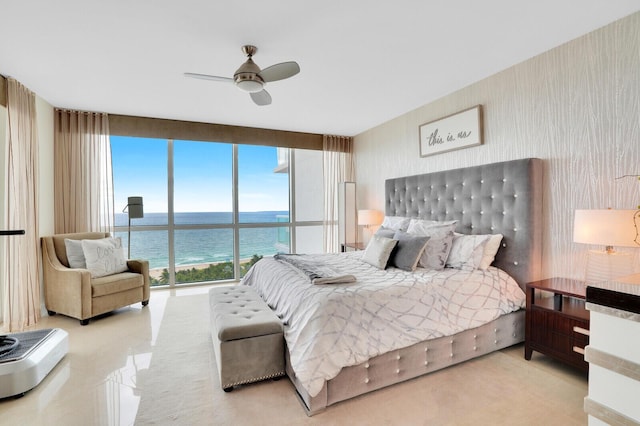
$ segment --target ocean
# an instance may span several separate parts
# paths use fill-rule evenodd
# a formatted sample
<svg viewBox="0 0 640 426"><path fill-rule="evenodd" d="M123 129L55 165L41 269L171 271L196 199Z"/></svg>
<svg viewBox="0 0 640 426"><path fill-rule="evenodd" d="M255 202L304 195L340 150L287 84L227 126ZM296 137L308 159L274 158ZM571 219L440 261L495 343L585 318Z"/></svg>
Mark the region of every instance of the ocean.
<svg viewBox="0 0 640 426"><path fill-rule="evenodd" d="M175 267L229 261L233 260L233 229L199 229L195 230L174 230ZM249 259L254 255L271 255L289 250L289 227L278 227L276 228L240 228L239 233L241 259ZM151 269L165 268L169 265L168 248L168 230L160 231L131 231L131 258L140 258L149 260ZM232 212L191 212L189 213L174 213L175 225L202 224L232 224ZM288 222L288 211L283 211L239 212L239 223L263 223ZM132 219L132 226L154 225L159 226L167 225L167 213L145 213L144 218ZM128 217L126 213L117 213L114 224L118 227L128 227ZM115 232L116 236L121 237L123 246L128 246L127 230Z"/></svg>

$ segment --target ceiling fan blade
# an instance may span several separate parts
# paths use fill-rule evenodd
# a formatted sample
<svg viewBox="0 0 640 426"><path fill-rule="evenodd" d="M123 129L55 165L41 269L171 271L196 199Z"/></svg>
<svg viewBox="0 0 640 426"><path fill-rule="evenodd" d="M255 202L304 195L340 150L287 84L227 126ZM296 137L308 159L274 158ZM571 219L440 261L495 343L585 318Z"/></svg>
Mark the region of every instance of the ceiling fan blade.
<svg viewBox="0 0 640 426"><path fill-rule="evenodd" d="M258 106L263 106L271 104L272 99L270 95L267 91L263 89L262 91L250 93L250 95L255 104L260 105Z"/></svg>
<svg viewBox="0 0 640 426"><path fill-rule="evenodd" d="M208 80L226 82L233 82L232 78L216 76L203 74L193 73L184 73L185 77L201 79Z"/></svg>
<svg viewBox="0 0 640 426"><path fill-rule="evenodd" d="M271 66L266 68L259 72L260 77L266 82L271 82L280 80L288 78L293 76L299 73L300 69L299 65L295 62L291 61L292 62L285 62L277 64Z"/></svg>

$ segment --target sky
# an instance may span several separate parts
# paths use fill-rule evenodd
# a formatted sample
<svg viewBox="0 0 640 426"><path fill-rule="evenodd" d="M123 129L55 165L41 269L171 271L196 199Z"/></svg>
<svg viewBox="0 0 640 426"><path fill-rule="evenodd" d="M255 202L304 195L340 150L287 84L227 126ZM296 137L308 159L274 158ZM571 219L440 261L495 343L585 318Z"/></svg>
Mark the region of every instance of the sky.
<svg viewBox="0 0 640 426"><path fill-rule="evenodd" d="M174 141L174 212L228 212L232 210L232 145L224 143ZM117 136L111 136L115 206L116 214L126 206L128 196L143 196L144 213L164 212L168 211L167 178L168 145L167 140ZM276 148L250 145L239 145L238 163L239 195L239 212L266 211L289 211L288 174L272 172L277 165Z"/></svg>

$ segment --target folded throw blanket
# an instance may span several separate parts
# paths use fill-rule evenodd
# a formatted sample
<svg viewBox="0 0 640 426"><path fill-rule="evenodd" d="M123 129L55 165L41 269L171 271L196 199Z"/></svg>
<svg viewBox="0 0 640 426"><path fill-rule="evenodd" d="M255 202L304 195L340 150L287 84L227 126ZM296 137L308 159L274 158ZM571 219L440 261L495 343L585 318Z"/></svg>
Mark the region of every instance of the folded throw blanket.
<svg viewBox="0 0 640 426"><path fill-rule="evenodd" d="M306 275L307 275L313 284L328 284L351 283L356 281L356 276L348 274L343 274L329 267L324 263L312 260L307 257L301 257L301 255L291 254L275 254L274 259L286 262L298 269Z"/></svg>

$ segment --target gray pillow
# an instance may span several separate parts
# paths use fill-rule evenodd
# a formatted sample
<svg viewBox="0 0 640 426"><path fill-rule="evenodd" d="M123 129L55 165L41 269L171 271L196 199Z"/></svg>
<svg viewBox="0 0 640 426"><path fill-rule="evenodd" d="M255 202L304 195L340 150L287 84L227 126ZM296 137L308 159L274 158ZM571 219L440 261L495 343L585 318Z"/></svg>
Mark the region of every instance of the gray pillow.
<svg viewBox="0 0 640 426"><path fill-rule="evenodd" d="M86 262L84 254L82 247L81 240L76 240L65 238L64 242L65 242L66 253L70 268L77 268L86 269Z"/></svg>
<svg viewBox="0 0 640 426"><path fill-rule="evenodd" d="M385 269L387 265L390 255L397 243L397 240L392 239L376 235L373 235L366 248L363 254L362 260L380 269Z"/></svg>
<svg viewBox="0 0 640 426"><path fill-rule="evenodd" d="M430 238L429 236L424 236L414 235L401 231L396 231L393 238L398 241L389 261L389 265L408 271L415 271L419 260Z"/></svg>
<svg viewBox="0 0 640 426"><path fill-rule="evenodd" d="M421 235L430 237L426 247L419 261L419 266L429 269L442 270L445 266L446 261L449 255L452 245L456 223L438 224L434 225L423 222L412 222L409 227L408 232L411 234Z"/></svg>

